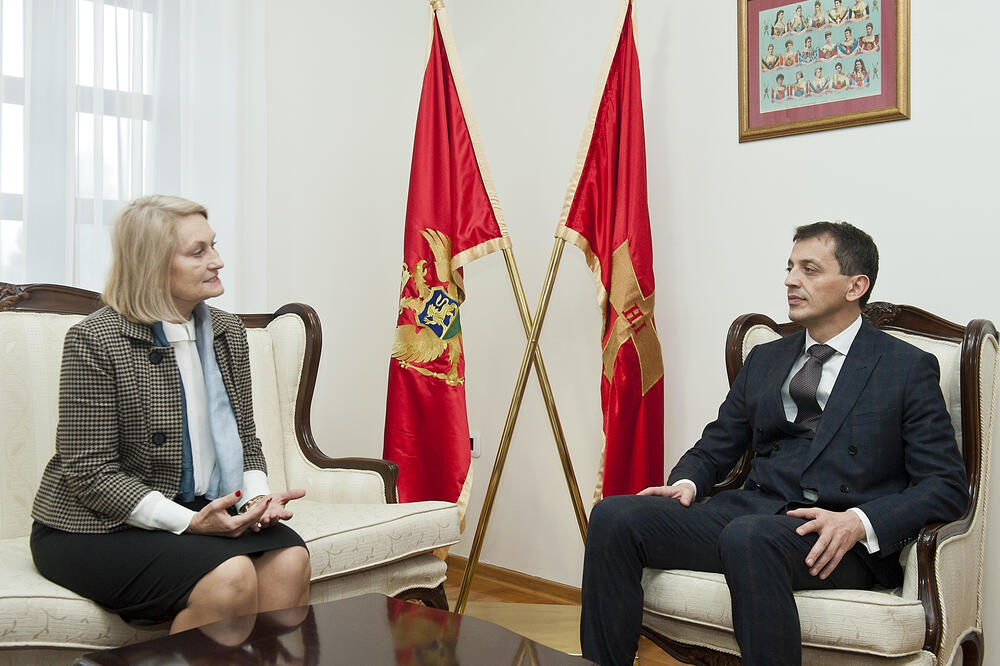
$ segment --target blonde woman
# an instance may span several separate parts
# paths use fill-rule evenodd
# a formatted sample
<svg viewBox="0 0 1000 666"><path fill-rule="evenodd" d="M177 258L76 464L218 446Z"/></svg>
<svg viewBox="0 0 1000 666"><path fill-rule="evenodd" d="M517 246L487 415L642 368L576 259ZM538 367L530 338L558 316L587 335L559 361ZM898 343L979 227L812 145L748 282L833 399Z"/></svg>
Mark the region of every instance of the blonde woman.
<svg viewBox="0 0 1000 666"><path fill-rule="evenodd" d="M280 522L292 517L286 503L304 495L303 490L271 493L253 419L249 359L245 329L238 317L205 305L205 300L222 294L221 261L204 206L177 197L149 196L128 203L117 216L112 235L112 265L103 297L107 305L71 328L65 338L61 373L56 452L46 467L34 502L31 547L35 565L45 577L92 600L136 625L169 622L172 633L230 617L308 604L309 557L301 537Z"/></svg>

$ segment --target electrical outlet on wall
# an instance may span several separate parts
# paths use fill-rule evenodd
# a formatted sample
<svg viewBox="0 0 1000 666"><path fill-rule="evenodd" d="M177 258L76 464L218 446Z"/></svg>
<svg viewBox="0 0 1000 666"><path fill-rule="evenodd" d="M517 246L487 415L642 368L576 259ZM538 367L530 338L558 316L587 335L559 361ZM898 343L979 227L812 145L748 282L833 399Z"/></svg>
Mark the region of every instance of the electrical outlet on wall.
<svg viewBox="0 0 1000 666"><path fill-rule="evenodd" d="M475 432L470 432L470 439L471 455L474 459L480 457L482 444L481 443L481 437L479 433Z"/></svg>

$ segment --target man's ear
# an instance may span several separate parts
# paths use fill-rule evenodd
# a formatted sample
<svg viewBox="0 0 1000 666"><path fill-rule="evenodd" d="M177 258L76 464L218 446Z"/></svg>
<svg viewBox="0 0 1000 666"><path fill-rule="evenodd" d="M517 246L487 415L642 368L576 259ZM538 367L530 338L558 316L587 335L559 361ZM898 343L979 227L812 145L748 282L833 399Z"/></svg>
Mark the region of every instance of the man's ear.
<svg viewBox="0 0 1000 666"><path fill-rule="evenodd" d="M870 285L870 279L865 275L857 275L852 278L849 289L846 294L846 299L850 302L858 301L864 294L868 292Z"/></svg>

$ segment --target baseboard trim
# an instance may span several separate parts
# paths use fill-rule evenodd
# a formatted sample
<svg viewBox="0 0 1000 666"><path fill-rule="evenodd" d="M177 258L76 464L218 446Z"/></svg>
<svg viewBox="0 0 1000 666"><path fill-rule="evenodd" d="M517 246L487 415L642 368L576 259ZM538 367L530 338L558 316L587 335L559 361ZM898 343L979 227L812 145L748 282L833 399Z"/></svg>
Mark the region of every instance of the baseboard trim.
<svg viewBox="0 0 1000 666"><path fill-rule="evenodd" d="M512 570L480 562L476 568L473 587L477 580L489 581L518 589L529 591L533 594L550 598L555 603L580 605L581 601L581 593L579 588ZM449 554L446 558L450 578L453 574L457 579L461 580L468 562L468 558L457 555Z"/></svg>

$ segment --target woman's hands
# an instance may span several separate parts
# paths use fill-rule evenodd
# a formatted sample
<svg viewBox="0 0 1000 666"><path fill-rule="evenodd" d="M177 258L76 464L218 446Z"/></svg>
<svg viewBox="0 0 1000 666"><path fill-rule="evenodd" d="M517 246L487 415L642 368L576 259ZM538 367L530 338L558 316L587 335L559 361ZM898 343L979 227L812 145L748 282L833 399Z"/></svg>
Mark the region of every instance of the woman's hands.
<svg viewBox="0 0 1000 666"><path fill-rule="evenodd" d="M236 504L241 495L239 490L228 495L213 500L194 515L186 531L188 533L230 537L235 538L241 536L247 529L254 528L257 532L257 526L269 508L273 496L260 500L245 513L234 515L228 514L228 509Z"/></svg>
<svg viewBox="0 0 1000 666"><path fill-rule="evenodd" d="M289 501L303 497L306 491L299 489L293 489L285 492L276 493L256 501L246 512L232 515L228 512L229 508L235 505L241 496L238 491L212 501L194 515L186 531L188 533L221 536L235 538L240 536L248 529L257 532L282 520L290 519L293 514L285 507Z"/></svg>
<svg viewBox="0 0 1000 666"><path fill-rule="evenodd" d="M287 509L286 505L289 501L303 497L305 495L305 491L301 489L293 489L285 492L273 494L266 499L262 499L259 503L267 502L266 509L262 516L251 528L255 532L275 524L280 520L288 520L293 516L292 512ZM251 510L257 508L254 505Z"/></svg>

